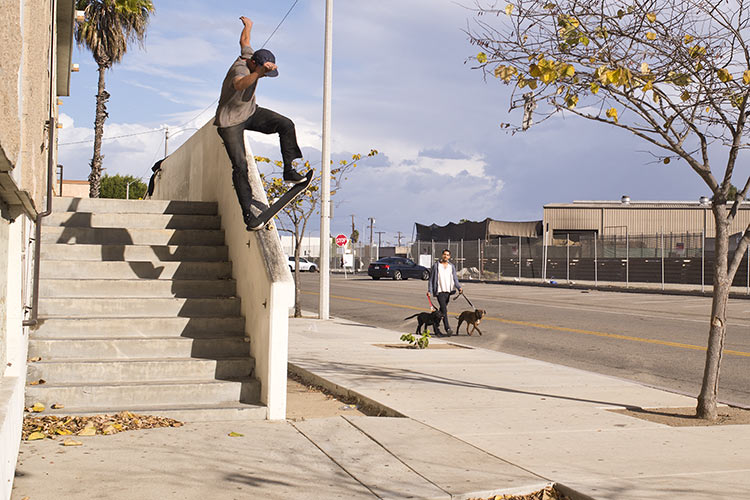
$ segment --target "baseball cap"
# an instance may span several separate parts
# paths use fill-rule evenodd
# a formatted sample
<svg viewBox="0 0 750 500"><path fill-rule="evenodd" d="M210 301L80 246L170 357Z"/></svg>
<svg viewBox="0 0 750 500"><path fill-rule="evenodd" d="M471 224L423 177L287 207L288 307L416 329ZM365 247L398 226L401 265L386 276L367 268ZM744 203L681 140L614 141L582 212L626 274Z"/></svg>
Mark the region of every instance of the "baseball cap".
<svg viewBox="0 0 750 500"><path fill-rule="evenodd" d="M262 65L267 62L275 63L275 57L272 52L266 49L261 49L256 51L255 51L251 58L253 60L258 64ZM265 72L265 76L272 77L278 76L278 70Z"/></svg>

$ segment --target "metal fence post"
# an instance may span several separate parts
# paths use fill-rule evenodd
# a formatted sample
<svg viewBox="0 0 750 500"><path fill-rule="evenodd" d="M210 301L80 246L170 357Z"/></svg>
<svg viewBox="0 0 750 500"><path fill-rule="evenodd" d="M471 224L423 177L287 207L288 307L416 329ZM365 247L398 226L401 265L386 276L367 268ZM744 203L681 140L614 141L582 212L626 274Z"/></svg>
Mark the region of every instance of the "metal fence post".
<svg viewBox="0 0 750 500"><path fill-rule="evenodd" d="M498 238L498 281L502 280L501 279L502 273L501 261L502 257L502 238L500 235Z"/></svg>
<svg viewBox="0 0 750 500"><path fill-rule="evenodd" d="M627 226L626 227L626 288L629 287L629 234Z"/></svg>
<svg viewBox="0 0 750 500"><path fill-rule="evenodd" d="M479 280L483 279L482 278L482 263L481 240L479 239L477 240L478 248L478 262L479 276Z"/></svg>
<svg viewBox="0 0 750 500"><path fill-rule="evenodd" d="M595 274L595 287L598 287L598 257L597 246L598 234L594 236L594 262L595 270L594 268Z"/></svg>
<svg viewBox="0 0 750 500"><path fill-rule="evenodd" d="M705 230L702 231L701 252L701 292L704 293L705 283Z"/></svg>
<svg viewBox="0 0 750 500"><path fill-rule="evenodd" d="M566 236L566 278L568 283L570 283L570 243L569 232Z"/></svg>
<svg viewBox="0 0 750 500"><path fill-rule="evenodd" d="M435 262L434 261L435 249L435 243L433 238L431 241L431 261Z"/></svg>
<svg viewBox="0 0 750 500"><path fill-rule="evenodd" d="M665 234L661 233L661 270L662 286L662 290L664 290L665 286L665 271L664 266L665 262L664 251L664 235Z"/></svg>
<svg viewBox="0 0 750 500"><path fill-rule="evenodd" d="M518 275L519 281L522 273L521 268L521 253L522 255L521 246L521 238L519 235L518 240Z"/></svg>
<svg viewBox="0 0 750 500"><path fill-rule="evenodd" d="M460 253L461 269L464 269L465 265L464 254L464 241L462 237L460 245Z"/></svg>
<svg viewBox="0 0 750 500"><path fill-rule="evenodd" d="M747 250L746 248L747 256L747 294L750 295L750 248L748 248Z"/></svg>

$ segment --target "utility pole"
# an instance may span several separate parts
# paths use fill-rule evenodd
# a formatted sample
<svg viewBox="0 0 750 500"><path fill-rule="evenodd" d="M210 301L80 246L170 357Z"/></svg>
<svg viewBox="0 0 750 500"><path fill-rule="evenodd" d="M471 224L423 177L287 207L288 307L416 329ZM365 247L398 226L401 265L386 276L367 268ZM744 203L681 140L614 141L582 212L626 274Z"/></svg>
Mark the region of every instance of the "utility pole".
<svg viewBox="0 0 750 500"><path fill-rule="evenodd" d="M169 134L169 130L168 126L165 126L165 140L164 157L166 158L168 155L168 146Z"/></svg>
<svg viewBox="0 0 750 500"><path fill-rule="evenodd" d="M402 232L400 231L398 231L398 244L399 248L401 246Z"/></svg>
<svg viewBox="0 0 750 500"><path fill-rule="evenodd" d="M373 232L375 220L375 219L371 217L367 219L370 221L370 227L369 225L370 231L370 237L369 241L370 247L372 247L373 241Z"/></svg>
<svg viewBox="0 0 750 500"><path fill-rule="evenodd" d="M381 236L386 232L382 231L377 231L376 234L378 234L378 250L381 246Z"/></svg>
<svg viewBox="0 0 750 500"><path fill-rule="evenodd" d="M351 234L353 236L356 230L355 225L355 215L353 214L351 214L351 220L352 224L351 225L352 229Z"/></svg>
<svg viewBox="0 0 750 500"><path fill-rule="evenodd" d="M328 320L330 309L330 207L331 175L330 163L331 153L331 95L333 43L332 39L333 27L333 0L326 0L325 21L323 107L321 185L320 252L319 320Z"/></svg>

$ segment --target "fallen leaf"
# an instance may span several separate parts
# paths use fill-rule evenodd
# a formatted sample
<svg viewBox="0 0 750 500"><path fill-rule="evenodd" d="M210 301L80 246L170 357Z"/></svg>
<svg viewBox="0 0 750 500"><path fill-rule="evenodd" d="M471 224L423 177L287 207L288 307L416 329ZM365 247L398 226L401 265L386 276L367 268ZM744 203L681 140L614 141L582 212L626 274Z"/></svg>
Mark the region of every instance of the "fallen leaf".
<svg viewBox="0 0 750 500"><path fill-rule="evenodd" d="M27 360L30 362L38 362L42 360L42 358L40 357L34 357Z"/></svg>
<svg viewBox="0 0 750 500"><path fill-rule="evenodd" d="M33 412L37 413L42 412L45 410L45 406L43 404L39 403L36 403L29 409Z"/></svg>
<svg viewBox="0 0 750 500"><path fill-rule="evenodd" d="M233 432L231 432L227 435L230 437L244 437L244 434Z"/></svg>
<svg viewBox="0 0 750 500"><path fill-rule="evenodd" d="M117 433L118 431L113 425L109 425L102 429L102 434L107 435L109 435Z"/></svg>
<svg viewBox="0 0 750 500"><path fill-rule="evenodd" d="M75 440L68 438L70 439L67 439L60 444L63 446L81 446L83 443L79 441L75 441Z"/></svg>
<svg viewBox="0 0 750 500"><path fill-rule="evenodd" d="M40 379L37 381L30 382L30 385L41 385L46 383L46 380L42 379Z"/></svg>
<svg viewBox="0 0 750 500"><path fill-rule="evenodd" d="M64 408L64 405L60 404L54 404L50 406L52 407L50 408L55 409L60 409Z"/></svg>
<svg viewBox="0 0 750 500"><path fill-rule="evenodd" d="M94 423L92 422L88 422L81 431L78 432L77 435L82 436L92 436L96 435L96 428Z"/></svg>
<svg viewBox="0 0 750 500"><path fill-rule="evenodd" d="M36 432L31 433L27 438L28 441L32 441L46 438L45 434L39 431L34 431Z"/></svg>

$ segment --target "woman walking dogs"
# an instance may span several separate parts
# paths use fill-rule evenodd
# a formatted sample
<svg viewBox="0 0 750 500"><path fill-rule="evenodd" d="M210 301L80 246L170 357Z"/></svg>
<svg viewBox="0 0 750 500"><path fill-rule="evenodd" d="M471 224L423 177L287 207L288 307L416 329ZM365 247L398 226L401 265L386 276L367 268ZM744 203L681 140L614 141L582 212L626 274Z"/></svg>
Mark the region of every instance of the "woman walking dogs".
<svg viewBox="0 0 750 500"><path fill-rule="evenodd" d="M433 265L428 283L428 296L432 295L437 298L440 312L442 313L446 334L450 336L453 332L449 325L447 306L451 295L456 294L456 289L460 295L463 291L458 279L455 267L450 261L451 253L447 248L442 253L440 260ZM435 325L435 331L436 335L442 335L437 325Z"/></svg>

